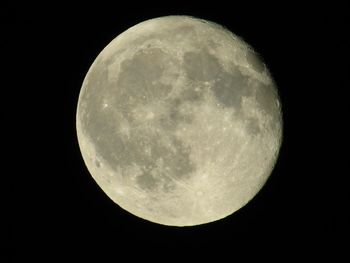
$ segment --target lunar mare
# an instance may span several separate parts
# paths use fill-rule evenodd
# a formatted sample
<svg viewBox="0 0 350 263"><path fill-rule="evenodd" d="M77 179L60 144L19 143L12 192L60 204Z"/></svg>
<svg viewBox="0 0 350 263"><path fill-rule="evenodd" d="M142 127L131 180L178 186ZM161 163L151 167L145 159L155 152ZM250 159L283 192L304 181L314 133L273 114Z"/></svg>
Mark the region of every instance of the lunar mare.
<svg viewBox="0 0 350 263"><path fill-rule="evenodd" d="M262 187L273 170L282 140L282 112L276 86L266 66L252 48L240 38L217 24L188 16L168 16L145 21L127 30L115 38L97 57L85 77L79 97L76 120L78 140L82 155L87 167L94 179L106 194L117 204L134 215L159 224L178 226L187 226L207 223L226 217L244 206Z"/></svg>

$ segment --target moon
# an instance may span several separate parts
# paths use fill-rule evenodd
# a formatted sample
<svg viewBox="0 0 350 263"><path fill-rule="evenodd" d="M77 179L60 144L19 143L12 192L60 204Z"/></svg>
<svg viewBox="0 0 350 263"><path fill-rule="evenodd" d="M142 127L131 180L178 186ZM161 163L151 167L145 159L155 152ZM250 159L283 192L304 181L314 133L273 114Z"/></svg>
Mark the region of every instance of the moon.
<svg viewBox="0 0 350 263"><path fill-rule="evenodd" d="M275 166L282 140L282 109L276 85L266 65L252 47L237 36L216 23L188 16L166 16L141 22L119 35L105 47L92 64L85 78L79 95L76 117L77 136L82 156L91 175L103 191L119 206L136 216L155 223L172 226L192 226L211 222L227 217L248 203L264 185Z"/></svg>

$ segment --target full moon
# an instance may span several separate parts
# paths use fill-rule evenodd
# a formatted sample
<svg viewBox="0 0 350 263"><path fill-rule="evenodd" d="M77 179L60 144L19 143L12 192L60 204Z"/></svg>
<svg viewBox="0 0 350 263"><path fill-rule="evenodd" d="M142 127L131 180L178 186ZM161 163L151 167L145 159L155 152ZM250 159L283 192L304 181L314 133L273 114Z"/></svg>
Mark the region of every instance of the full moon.
<svg viewBox="0 0 350 263"><path fill-rule="evenodd" d="M159 224L177 226L192 226L211 222L227 217L248 203L264 185L275 166L282 140L282 112L277 88L267 67L256 51L239 37L216 23L188 16L168 16L148 20L131 27L111 41L96 58L85 77L79 96L76 118L77 137L84 161L93 178L104 192L120 207L141 218Z"/></svg>

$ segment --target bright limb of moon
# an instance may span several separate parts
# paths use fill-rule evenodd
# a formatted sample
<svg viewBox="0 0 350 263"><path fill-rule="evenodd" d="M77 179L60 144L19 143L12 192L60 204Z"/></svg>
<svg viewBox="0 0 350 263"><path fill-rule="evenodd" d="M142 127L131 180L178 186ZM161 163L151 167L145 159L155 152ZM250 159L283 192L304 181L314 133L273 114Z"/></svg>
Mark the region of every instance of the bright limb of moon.
<svg viewBox="0 0 350 263"><path fill-rule="evenodd" d="M262 187L271 173L276 162L282 139L282 112L276 86L266 66L252 48L240 38L217 24L188 16L168 16L145 21L130 28L118 36L99 54L86 75L79 97L76 120L78 140L83 158L89 171L102 190L120 207L141 218L164 225L185 226L202 224L221 219L237 211L253 198Z"/></svg>

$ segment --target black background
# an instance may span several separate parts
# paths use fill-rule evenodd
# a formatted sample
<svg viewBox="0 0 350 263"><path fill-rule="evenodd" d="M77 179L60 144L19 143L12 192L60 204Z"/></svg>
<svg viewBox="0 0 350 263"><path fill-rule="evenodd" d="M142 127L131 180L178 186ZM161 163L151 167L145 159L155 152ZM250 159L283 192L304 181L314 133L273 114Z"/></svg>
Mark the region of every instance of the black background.
<svg viewBox="0 0 350 263"><path fill-rule="evenodd" d="M176 257L186 261L188 254L200 259L209 254L220 257L269 260L302 259L307 256L313 258L342 257L349 238L348 191L348 112L349 62L346 24L348 15L345 6L330 5L314 6L297 5L265 6L210 3L205 5L184 3L142 6L134 2L127 7L116 3L112 5L97 1L93 4L53 4L47 0L48 4L6 4L1 12L1 51L4 62L2 96L4 117L5 145L10 146L4 179L10 178L10 187L3 186L4 191L10 190L8 197L10 220L7 224L11 259L17 262L32 259L50 262L54 259L81 260L108 258L115 261L127 256L129 260L135 256L145 260L160 258L167 262ZM172 14L182 14L195 16L222 24L252 45L265 60L279 88L284 114L284 138L279 159L272 175L265 186L250 203L231 216L213 223L187 228L161 226L138 218L116 206L100 189L89 174L82 159L76 138L75 119L77 101L82 82L88 69L100 51L115 37L131 26L147 19Z"/></svg>

